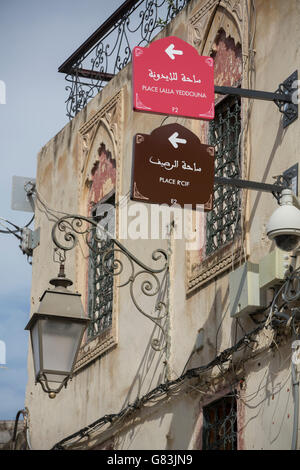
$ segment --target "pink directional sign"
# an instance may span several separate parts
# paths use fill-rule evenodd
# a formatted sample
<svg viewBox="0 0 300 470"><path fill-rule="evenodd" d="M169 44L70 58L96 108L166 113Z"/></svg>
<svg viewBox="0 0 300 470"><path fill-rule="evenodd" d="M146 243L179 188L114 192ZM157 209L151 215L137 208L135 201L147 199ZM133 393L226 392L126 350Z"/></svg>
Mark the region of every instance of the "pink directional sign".
<svg viewBox="0 0 300 470"><path fill-rule="evenodd" d="M205 56L200 56L195 48L179 38L171 36L153 42L147 47L134 47L133 52L133 109L138 111L183 116L200 119L214 119L214 87L213 58Z"/></svg>

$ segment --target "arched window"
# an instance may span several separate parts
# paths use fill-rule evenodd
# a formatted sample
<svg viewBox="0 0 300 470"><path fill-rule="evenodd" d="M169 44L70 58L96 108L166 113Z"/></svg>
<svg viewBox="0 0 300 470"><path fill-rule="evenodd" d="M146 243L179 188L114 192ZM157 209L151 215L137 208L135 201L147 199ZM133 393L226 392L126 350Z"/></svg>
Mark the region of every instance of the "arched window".
<svg viewBox="0 0 300 470"><path fill-rule="evenodd" d="M215 119L209 123L209 143L215 147L215 176L237 178L241 176L240 167L240 146L241 120L241 106L239 97L229 96L221 99L215 108ZM212 210L207 214L206 234L206 254L209 255L233 240L240 227L240 190L234 187L221 185L215 185L214 189ZM240 43L236 44L234 39L226 35L224 29L220 28L213 45L211 55L214 59L215 69L215 83L225 86L233 83L236 87L240 84L242 75L242 52Z"/></svg>
<svg viewBox="0 0 300 470"><path fill-rule="evenodd" d="M104 238L102 234L94 228L91 233L89 245L88 290L87 302L88 306L88 315L91 319L88 329L88 339L91 339L100 334L111 327L112 321L113 299L113 276L105 269L112 265L113 261L113 251L106 257L106 253L112 249L113 245L109 237ZM98 150L98 154L99 158L96 162L92 171L90 186L89 202L90 214L96 222L110 232L114 232L115 226L115 194L116 162L112 157L110 152L106 150L105 146L101 145Z"/></svg>

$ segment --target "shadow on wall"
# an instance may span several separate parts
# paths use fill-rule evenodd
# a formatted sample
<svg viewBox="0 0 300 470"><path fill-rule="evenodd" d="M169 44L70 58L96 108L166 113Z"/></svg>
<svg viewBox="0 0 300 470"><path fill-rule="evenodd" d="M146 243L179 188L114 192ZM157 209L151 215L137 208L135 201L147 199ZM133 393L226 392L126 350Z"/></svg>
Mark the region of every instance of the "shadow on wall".
<svg viewBox="0 0 300 470"><path fill-rule="evenodd" d="M164 336L157 326L155 326L147 344L140 363L137 369L137 371L131 385L122 405L122 409L130 404L134 404L135 401L140 398L151 390L165 381L166 366L164 362L165 356L164 350L160 351L155 351L152 347L152 341L158 338L161 342L162 345L164 341ZM146 390L144 387L146 379L148 384ZM159 367L161 367L161 372L157 375ZM151 377L149 381L149 374L151 374ZM156 334L159 330L159 336Z"/></svg>
<svg viewBox="0 0 300 470"><path fill-rule="evenodd" d="M282 115L279 124L279 125L272 149L263 174L259 182L265 182L269 174L271 166L275 157L275 155L281 144L283 140L284 136L286 132L286 129L283 129L282 121L284 120ZM257 192L251 211L250 217L248 222L246 222L245 227L246 232L250 231L253 220L257 211L257 208L261 198L262 192ZM265 158L262 154L259 158ZM274 176L276 175L271 175Z"/></svg>
<svg viewBox="0 0 300 470"><path fill-rule="evenodd" d="M290 450L292 439L292 420L291 411L293 404L290 364L291 360L291 347L289 343L281 352L276 346L276 338L271 350L268 354L262 355L256 360L251 361L247 372L248 380L248 386L246 381L244 390L240 398L246 418L240 432L248 432L254 436L251 443L253 448L266 450L279 449ZM263 428L264 434L262 438L253 434L253 430L258 426ZM251 386L255 382L255 387Z"/></svg>
<svg viewBox="0 0 300 470"><path fill-rule="evenodd" d="M152 346L152 341L158 339L162 345L164 342L164 333L156 326L155 326L150 337L134 378L126 396L122 404L121 409L123 409L130 405L134 408L137 400L165 381L166 371L165 354L164 350L160 351L155 351ZM131 428L128 434L129 437L127 442L118 435L118 449L123 450L130 449L140 429L134 424L135 418L133 415ZM151 402L147 402L147 408L157 406L155 401L151 406ZM145 388L146 378L147 380L147 388ZM166 327L165 322L161 327Z"/></svg>
<svg viewBox="0 0 300 470"><path fill-rule="evenodd" d="M166 438L166 444L165 448L168 450L185 450L190 448L192 438L197 449L201 448L202 425L198 426L200 416L202 412L202 405L201 398L205 397L206 403L211 397L211 402L216 399L215 392L210 396L201 390L201 386L188 385L186 390L192 392L192 397L189 393L185 394L183 402L175 404L172 418ZM228 291L226 291L223 299L221 288L216 288L217 278L215 281L215 294L213 298L213 302L206 320L201 326L204 331L204 349L197 350L198 344L197 337L191 352L181 373L182 374L188 370L208 364L213 359L220 353L219 346L222 342L222 325L226 315L228 315ZM212 334L210 333L209 337L205 337L205 332L212 332L212 325L216 326L214 329L215 341L211 340ZM212 373L210 369L205 374L205 380L209 383ZM195 398L198 392L199 399Z"/></svg>

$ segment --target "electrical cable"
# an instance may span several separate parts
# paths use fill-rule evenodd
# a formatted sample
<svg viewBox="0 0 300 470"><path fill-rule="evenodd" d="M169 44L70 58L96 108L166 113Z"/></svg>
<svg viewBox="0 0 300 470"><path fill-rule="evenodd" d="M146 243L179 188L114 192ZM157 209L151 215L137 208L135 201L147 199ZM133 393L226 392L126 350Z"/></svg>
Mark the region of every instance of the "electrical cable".
<svg viewBox="0 0 300 470"><path fill-rule="evenodd" d="M108 423L112 425L119 419L133 411L140 408L150 401L160 399L164 394L174 393L184 383L189 379L198 378L205 372L212 369L216 366L219 368L225 363L231 360L233 353L249 347L249 343L257 341L253 337L265 328L269 327L273 314L276 315L273 311L275 303L280 293L286 285L291 279L291 275L276 293L272 302L269 315L266 320L250 332L245 334L235 345L224 350L211 361L207 364L196 368L189 369L176 379L163 383L149 392L141 398L137 398L134 404L130 404L118 413L104 416L85 428L69 436L53 446L53 450L58 449L64 449L64 445L68 443L79 436L80 440L101 427ZM202 393L203 391L194 386L190 386ZM288 319L283 314L284 322ZM225 373L221 370L222 376ZM274 342L274 337L271 341Z"/></svg>
<svg viewBox="0 0 300 470"><path fill-rule="evenodd" d="M289 280L285 281L275 295L273 300L271 304L270 311L270 312L266 321L265 325L268 326L270 323L272 319L274 312L274 306L277 299L282 290L285 288L286 282L289 282L287 281Z"/></svg>
<svg viewBox="0 0 300 470"><path fill-rule="evenodd" d="M59 214L66 216L71 216L72 214L63 211L59 211L55 209L53 209L47 206L48 205L44 202L43 201L36 187L35 191L37 199L42 205L47 212L50 212L50 215L59 219L58 217L53 214L52 213L52 212L56 214L56 213Z"/></svg>
<svg viewBox="0 0 300 470"><path fill-rule="evenodd" d="M0 233L11 234L13 235L20 240L22 240L22 239L19 234L18 236L17 233L21 233L21 229L17 230L13 230L7 229L7 227L3 224L0 221L0 224L1 226L6 228L6 230L1 230Z"/></svg>
<svg viewBox="0 0 300 470"><path fill-rule="evenodd" d="M96 421L90 425L71 435L54 445L53 450L64 449L64 445L81 435L81 438L86 437L97 427L98 429L108 423L112 425L116 419L121 417L126 413L139 409L152 399L160 398L161 396L172 392L175 387L184 383L188 379L198 378L205 372L212 369L217 366L229 361L233 353L234 352L240 350L246 341L246 345L253 341L252 337L262 330L265 326L261 325L245 335L233 346L223 351L216 357L206 365L187 370L187 371L176 379L162 383L142 397L137 399L134 403L129 405L118 413L106 415Z"/></svg>
<svg viewBox="0 0 300 470"><path fill-rule="evenodd" d="M297 380L297 366L293 360L293 354L292 356L292 365L291 363L292 379L293 392L294 402L294 411L293 428L292 441L291 450L297 450L298 431L299 413L299 380ZM299 336L295 336L298 338L299 340ZM293 346L292 344L292 348L293 350Z"/></svg>
<svg viewBox="0 0 300 470"><path fill-rule="evenodd" d="M288 277L288 281L285 285L283 294L282 295L283 300L284 300L289 303L289 302L293 302L299 299L300 295L300 268L298 268L290 273ZM294 281L296 282L296 286L294 285ZM295 291L295 294L291 293Z"/></svg>
<svg viewBox="0 0 300 470"><path fill-rule="evenodd" d="M56 214L60 214L64 216L68 216L72 217L74 214L62 211L59 211L55 209L50 208L45 201L45 200L40 194L36 188L35 190L38 202L42 205L44 209L48 214L49 215L53 217L57 220L60 218L55 215ZM127 200L129 199L130 191L128 191L125 195L121 197L121 198L115 205L115 207L119 207L117 206L123 207Z"/></svg>
<svg viewBox="0 0 300 470"><path fill-rule="evenodd" d="M26 228L30 226L33 221L35 217L34 213L32 217L30 220L24 227L26 227Z"/></svg>
<svg viewBox="0 0 300 470"><path fill-rule="evenodd" d="M15 226L15 230L10 229L5 226L0 221L0 224L1 226L6 228L6 230L0 230L0 233L6 233L10 234L19 232L22 229L11 222L4 218L0 217L0 219L13 226L14 228Z"/></svg>
<svg viewBox="0 0 300 470"><path fill-rule="evenodd" d="M0 233L7 234L14 234L22 231L22 228L16 225L8 220L4 218L0 217L0 220L2 220L16 228L14 230L12 229L7 228L5 225L0 222L0 224L1 226L6 228L6 230L0 230ZM34 219L34 215L33 215L29 222L23 227L29 227L32 222Z"/></svg>

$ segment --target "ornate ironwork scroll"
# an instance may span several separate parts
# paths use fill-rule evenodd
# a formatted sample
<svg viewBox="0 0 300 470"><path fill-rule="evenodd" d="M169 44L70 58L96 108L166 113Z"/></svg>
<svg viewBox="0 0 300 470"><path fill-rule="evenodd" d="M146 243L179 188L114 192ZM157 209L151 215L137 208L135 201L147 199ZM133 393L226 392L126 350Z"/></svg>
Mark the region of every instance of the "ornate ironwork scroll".
<svg viewBox="0 0 300 470"><path fill-rule="evenodd" d="M66 73L66 79L69 83L66 89L69 95L66 101L67 111L67 116L71 119L104 87L107 82L130 62L133 46L147 46L154 37L164 27L188 4L190 0L127 0L121 6L73 55L59 68L59 72Z"/></svg>
<svg viewBox="0 0 300 470"><path fill-rule="evenodd" d="M57 248L65 252L73 249L78 241L78 236L83 236L90 250L95 250L97 246L97 253L100 258L102 266L108 276L120 276L124 271L125 264L119 255L123 255L127 264L126 280L117 286L120 287L129 286L130 296L137 310L154 323L160 330L162 334L160 338L153 338L151 345L157 351L162 351L166 346L166 336L163 324L168 314L168 306L167 293L169 282L169 256L166 250L160 249L156 249L152 254L152 260L161 264L160 267L152 268L140 261L106 230L92 218L75 215L71 216L64 216L55 223L52 229L52 239ZM137 288L142 295L155 298L153 309L154 313L145 311L144 307L137 298L136 292ZM92 236L98 241L110 238L110 243L92 243Z"/></svg>

